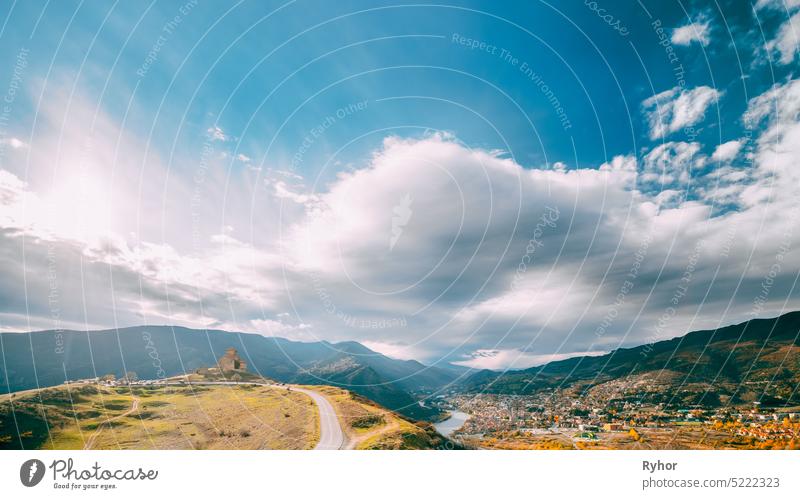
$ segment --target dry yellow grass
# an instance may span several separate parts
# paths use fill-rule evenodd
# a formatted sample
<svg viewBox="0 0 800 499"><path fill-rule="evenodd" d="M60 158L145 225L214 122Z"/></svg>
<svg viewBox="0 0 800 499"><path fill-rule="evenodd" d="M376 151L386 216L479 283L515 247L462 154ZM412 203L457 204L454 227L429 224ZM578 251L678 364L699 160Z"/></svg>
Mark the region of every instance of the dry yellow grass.
<svg viewBox="0 0 800 499"><path fill-rule="evenodd" d="M97 385L67 385L18 395L12 400L0 401L0 439L0 448L90 449L312 449L319 440L319 413L313 400L305 394L280 388L248 385L204 385L129 387L109 387ZM410 422L364 398L342 389L326 386L307 387L325 396L335 408L351 449L427 449L444 447L444 441L428 424Z"/></svg>
<svg viewBox="0 0 800 499"><path fill-rule="evenodd" d="M82 449L88 440L92 449L311 449L319 439L319 418L314 402L305 394L259 386L163 386L159 387L112 388L96 387L68 397L67 387L50 389L49 393L61 396L58 402L40 404L37 396L28 395L15 399L15 412L25 408L32 416L43 408L49 430L46 436L38 435L39 448ZM138 400L138 407L133 412L134 400Z"/></svg>

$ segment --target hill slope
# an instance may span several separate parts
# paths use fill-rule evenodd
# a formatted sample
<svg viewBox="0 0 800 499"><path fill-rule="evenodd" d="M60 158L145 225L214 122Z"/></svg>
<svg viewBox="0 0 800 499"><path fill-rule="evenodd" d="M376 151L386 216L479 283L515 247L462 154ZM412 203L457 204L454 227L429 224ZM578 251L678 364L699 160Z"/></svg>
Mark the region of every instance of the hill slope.
<svg viewBox="0 0 800 499"><path fill-rule="evenodd" d="M800 404L800 394L797 388L800 383L800 312L792 312L774 319L757 319L713 330L691 332L681 337L637 347L618 349L601 356L571 358L524 370L502 374L484 371L473 374L462 385L466 391L484 391L492 393L531 393L550 388L565 388L586 389L612 381L635 380L649 389L639 396L652 401L673 401L685 404L715 405L759 401L765 404Z"/></svg>
<svg viewBox="0 0 800 499"><path fill-rule="evenodd" d="M314 402L305 394L259 386L186 386L110 387L99 385L68 385L0 397L0 449L312 449L319 439L319 421Z"/></svg>
<svg viewBox="0 0 800 499"><path fill-rule="evenodd" d="M248 370L278 381L320 384L334 384L348 388L392 409L416 418L434 418L439 414L433 410L421 408L408 392L444 385L456 377L454 372L424 366L418 363L391 359L353 342L334 344L322 341L306 343L259 335L163 326L144 326L111 330L86 332L70 331L45 331L29 333L0 333L0 393L57 385L68 379L84 379L111 373L119 377L132 370L142 379L154 379L193 372L196 368L214 366L228 347L234 347L248 364Z"/></svg>
<svg viewBox="0 0 800 499"><path fill-rule="evenodd" d="M251 385L228 386L207 384L130 386L105 386L98 384L71 384L0 396L0 449L313 449L320 437L318 410L311 398L297 390ZM327 386L314 386L312 390L323 395L334 407L352 449L427 449L444 448L445 439L436 433L430 424L408 421L393 412L349 391Z"/></svg>

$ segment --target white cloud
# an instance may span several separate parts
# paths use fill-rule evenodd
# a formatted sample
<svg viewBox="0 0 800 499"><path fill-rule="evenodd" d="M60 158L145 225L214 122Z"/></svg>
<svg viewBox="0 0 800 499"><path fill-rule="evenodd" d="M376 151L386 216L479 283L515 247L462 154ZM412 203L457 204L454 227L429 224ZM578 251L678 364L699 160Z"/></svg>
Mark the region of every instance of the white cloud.
<svg viewBox="0 0 800 499"><path fill-rule="evenodd" d="M642 108L650 129L649 135L652 140L663 138L682 129L696 125L704 119L707 108L718 101L722 93L717 90L704 85L690 90L682 90L677 86L669 90L662 92L647 99L642 102Z"/></svg>
<svg viewBox="0 0 800 499"><path fill-rule="evenodd" d="M767 43L767 49L771 51L777 51L779 55L778 62L784 65L792 63L800 50L800 12L793 15L781 25L775 38Z"/></svg>
<svg viewBox="0 0 800 499"><path fill-rule="evenodd" d="M313 341L317 339L317 336L311 332L312 326L306 323L292 324L288 324L279 318L279 320L265 319L254 319L249 321L249 325L257 332L269 337L280 337L290 339L296 341Z"/></svg>
<svg viewBox="0 0 800 499"><path fill-rule="evenodd" d="M285 170L274 170L274 173L280 176L293 180L302 181L303 177L297 173L293 171Z"/></svg>
<svg viewBox="0 0 800 499"><path fill-rule="evenodd" d="M265 183L272 186L274 191L274 195L278 198L292 201L298 204L304 205L316 200L317 196L295 192L287 183L281 180L274 181L268 178Z"/></svg>
<svg viewBox="0 0 800 499"><path fill-rule="evenodd" d="M800 0L758 0L755 6L756 9L759 10L766 8L777 10L782 10L787 9L791 10L800 7Z"/></svg>
<svg viewBox="0 0 800 499"><path fill-rule="evenodd" d="M226 142L230 140L230 138L219 126L215 125L209 128L208 128L206 132L209 139L213 141L217 141Z"/></svg>
<svg viewBox="0 0 800 499"><path fill-rule="evenodd" d="M710 42L710 30L711 32L710 21L696 21L674 29L672 33L671 40L673 44L687 46L694 42L696 42L703 46L707 46Z"/></svg>
<svg viewBox="0 0 800 499"><path fill-rule="evenodd" d="M374 351L395 359L406 360L416 360L427 357L431 353L416 345L407 345L394 342L379 342L368 340L362 340L361 343L368 348Z"/></svg>
<svg viewBox="0 0 800 499"><path fill-rule="evenodd" d="M698 154L701 148L700 144L696 142L689 143L683 142L668 142L657 146L644 156L643 169L640 179L641 184L654 184L659 189L684 185L690 180L692 171L704 165L705 158Z"/></svg>
<svg viewBox="0 0 800 499"><path fill-rule="evenodd" d="M557 327L568 329L577 325L578 318L566 312L580 309L590 302L597 291L596 284L575 278L575 274L558 269L540 269L535 265L536 261L533 257L529 262L532 266L522 274L515 275L514 285L507 290L499 292L491 298L474 304L461 310L456 317L457 321L474 326L487 320L504 321L508 323L515 323L528 329L535 329L549 327ZM596 312L589 311L593 316Z"/></svg>
<svg viewBox="0 0 800 499"><path fill-rule="evenodd" d="M777 51L779 55L778 62L785 65L793 62L799 50L800 30L800 11L782 23L775 38L769 41L766 46L769 51ZM800 0L758 0L755 6L756 10L765 9L770 9L783 12L790 12L800 8Z"/></svg>
<svg viewBox="0 0 800 499"><path fill-rule="evenodd" d="M0 140L0 145L5 146L7 145L13 149L23 149L28 147L28 144L21 140L15 137L4 138L4 139Z"/></svg>
<svg viewBox="0 0 800 499"><path fill-rule="evenodd" d="M745 124L751 128L756 128L764 119L769 120L770 129L766 133L761 135L760 139L765 142L770 142L780 138L779 134L783 125L790 125L797 121L800 111L800 79L795 79L782 84L775 84L772 88L760 95L751 99L744 117Z"/></svg>
<svg viewBox="0 0 800 499"><path fill-rule="evenodd" d="M757 167L753 173L756 181L745 193L750 204L757 204L771 199L774 206L786 209L797 199L795 190L800 181L800 170L797 166L800 159L800 78L781 84L776 84L769 90L750 100L744 120L747 127L756 128L763 123L767 126L759 135L757 141L758 147L754 154L753 159Z"/></svg>
<svg viewBox="0 0 800 499"><path fill-rule="evenodd" d="M201 169L194 160L174 160L188 175L167 175L158 155L151 151L144 162L144 143L77 94L70 100L69 113L64 114L65 90L49 84L38 117L42 129L55 131L38 135L22 172L13 161L0 171L0 260L11 262L1 273L0 282L7 283L0 296L25 286L19 271L24 268L18 260L24 240L28 268L37 270L25 280L31 311L29 317L0 309L2 328L25 329L35 324L54 328L49 310L50 274L56 276L61 301L59 319L63 324L112 326L116 324L167 323L197 326L231 323L231 315L248 319L261 317L261 307L275 307L275 289L281 290L280 269L282 264L268 242L274 238L273 227L280 226L275 216L254 221L252 236L248 242L213 237L231 220L246 220L251 209L260 210L278 203L272 198L252 203L255 184L246 170L238 177L227 178L225 165L211 153ZM140 188L142 179L160 188ZM220 217L223 202L230 220ZM3 295L0 302L13 303Z"/></svg>
<svg viewBox="0 0 800 499"><path fill-rule="evenodd" d="M721 144L717 146L711 157L714 160L718 162L729 162L733 160L737 157L742 146L742 142L738 140L733 140Z"/></svg>
<svg viewBox="0 0 800 499"><path fill-rule="evenodd" d="M277 245L257 244L237 238L229 227L209 233L206 245L187 250L179 242L132 240L111 233L89 241L58 232L48 233L35 218L19 219L21 198L32 208L39 196L10 172L0 174L0 231L7 257L19 251L20 233L41 235L26 242L28 265L47 267L47 248L57 248L60 276L82 259L89 282L62 282L70 301L61 308L80 311L83 296L97 304L93 316L98 324L154 322L245 330L300 339L359 340L390 356L457 359L466 352L498 351L459 360L475 367L524 367L576 352L597 352L648 340L648 326L661 315L698 240L705 240L708 252L695 274L698 287L713 286L708 296L687 294L686 318L702 307L700 321L719 321L730 299L728 281L752 274L749 266L770 260L774 246L756 238L763 215L755 208L710 219L710 207L699 201L685 201L681 188L640 190L649 174L679 182L703 157L696 143L671 142L657 146L638 163L632 156L617 156L599 169L527 169L487 151L466 148L440 135L416 140L389 138L367 167L341 175L319 194L273 180L270 198L300 208L286 220ZM408 194L414 199L413 211L393 252L388 249L396 200ZM34 311L46 307L34 324L47 319L48 273L43 271L28 279L28 297ZM614 303L647 233L652 239L637 272L636 284L619 305ZM732 225L747 235L734 240L722 272L709 284ZM360 328L360 320L399 318L402 325L389 328ZM612 306L617 316L607 335L597 336L593 330ZM677 318L664 329L664 335L679 334L693 324ZM541 215L553 207L559 210L557 224L536 227ZM767 241L781 236L781 217L771 216ZM751 120L760 116L766 97L751 102ZM264 218L273 220L282 209L280 204L261 210ZM730 192L727 196L752 202L755 192ZM1 272L2 282L19 283L20 276ZM774 91L782 100L791 95L788 86ZM742 296L736 312L747 308L748 296ZM734 180L738 172L732 166L724 178ZM113 284L102 278L111 268ZM0 299L13 300L10 288ZM81 318L64 314L64 322ZM16 319L4 314L4 324Z"/></svg>
<svg viewBox="0 0 800 499"><path fill-rule="evenodd" d="M600 170L605 171L620 171L635 172L637 169L637 159L633 156L627 156L619 155L613 157L611 162L605 163L600 166Z"/></svg>
<svg viewBox="0 0 800 499"><path fill-rule="evenodd" d="M142 162L140 141L103 120L87 155L79 135L64 137L65 144L79 144L57 159L33 151L29 183L13 171L0 169L0 303L6 304L0 315L4 327L22 329L50 322L48 277L54 267L61 293L62 321L67 324L127 325L150 322L256 331L299 339L360 340L387 354L451 359L477 367L524 367L580 352L599 352L652 340L653 329L668 306L676 307L676 317L658 331L661 337L748 318L754 295L775 257L776 242L788 237L793 249L800 244L800 228L786 235L798 220L785 215L797 202L800 149L800 82L790 80L751 100L744 120L758 131L752 145L752 165L740 165L730 150L718 153L729 161L706 177L693 176L707 165L702 144L676 141L656 145L640 158L620 154L599 167L552 169L526 167L490 151L462 146L454 138L438 135L413 139L387 138L365 167L337 175L328 185L308 189L293 172L274 172L266 186L246 167L229 176L224 164L208 163L203 183L196 183L193 161L182 164L191 175L167 182L157 156ZM110 190L109 222L88 233L57 222L47 207L73 214L74 192L98 193L84 211L102 211L108 200L99 194ZM793 274L788 270L775 278L764 313L800 305L790 290ZM395 205L407 196L413 200L412 211L393 250L389 251ZM671 301L696 247L701 247L688 289L674 306ZM137 180L145 163L149 180L168 187L140 200ZM666 102L674 114L665 126L693 120L674 103L681 96L675 90ZM389 328L356 327L364 317L403 325ZM543 212L556 208L560 215L554 226L536 226ZM782 261L784 270L800 268L800 254L789 252ZM102 166L114 163L124 181L117 185ZM718 213L711 206L721 200L737 208ZM57 168L66 169L53 192L50 180ZM596 328L613 311L614 319L599 335ZM26 275L19 262L25 235ZM85 304L91 304L91 318L82 317ZM94 179L97 185L82 185L81 177ZM76 122L91 122L81 111Z"/></svg>
<svg viewBox="0 0 800 499"><path fill-rule="evenodd" d="M476 369L490 369L494 370L517 369L522 369L546 364L552 362L578 356L591 356L602 355L608 352L599 351L571 352L548 354L533 354L517 350L480 349L471 353L467 360L452 361L453 364L459 365Z"/></svg>

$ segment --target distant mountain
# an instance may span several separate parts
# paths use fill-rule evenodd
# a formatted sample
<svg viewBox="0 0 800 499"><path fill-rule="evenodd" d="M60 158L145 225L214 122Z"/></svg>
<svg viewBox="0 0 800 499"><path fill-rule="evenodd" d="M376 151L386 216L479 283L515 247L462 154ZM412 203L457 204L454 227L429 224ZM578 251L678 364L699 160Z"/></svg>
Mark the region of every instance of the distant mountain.
<svg viewBox="0 0 800 499"><path fill-rule="evenodd" d="M438 410L421 405L408 392L435 389L452 382L458 374L437 368L426 366L416 361L406 361L393 359L377 353L356 342L343 342L335 344L337 352L302 368L292 381L303 384L323 384L347 388L381 404L415 419L436 419L439 414Z"/></svg>
<svg viewBox="0 0 800 499"><path fill-rule="evenodd" d="M443 386L459 376L455 371L425 366L417 362L392 359L369 349L358 343L299 342L253 334L163 326L144 326L109 330L84 332L74 331L44 331L28 333L0 333L0 393L61 384L66 379L83 379L111 373L120 376L132 370L142 379L152 379L192 372L197 368L213 366L229 347L235 347L248 365L248 370L281 382L336 385L347 388L378 403L415 419L436 419L439 411L421 406L409 392Z"/></svg>
<svg viewBox="0 0 800 499"><path fill-rule="evenodd" d="M300 384L322 384L340 387L346 387L371 400L378 401L386 407L392 408L414 419L435 419L440 412L423 406L407 392L397 387L397 383L390 383L373 368L368 365L360 363L352 357L344 357L306 372L295 377L293 381Z"/></svg>
<svg viewBox="0 0 800 499"><path fill-rule="evenodd" d="M375 369L382 377L390 379L399 387L406 390L415 391L426 389L436 389L450 382L457 377L458 371L431 366L427 366L415 360L401 360L393 359L377 353L355 341L335 343L335 348L342 353L325 360L325 364L334 362L341 357L355 358L360 363Z"/></svg>
<svg viewBox="0 0 800 499"><path fill-rule="evenodd" d="M529 394L545 389L563 388L580 391L611 383L635 395L636 400L714 406L758 401L763 404L800 405L800 312L792 312L773 319L757 319L718 329L692 332L680 337L632 348L621 348L603 356L579 357L549 363L542 366L502 374L490 371L480 371L468 376L460 386L465 391L517 394Z"/></svg>

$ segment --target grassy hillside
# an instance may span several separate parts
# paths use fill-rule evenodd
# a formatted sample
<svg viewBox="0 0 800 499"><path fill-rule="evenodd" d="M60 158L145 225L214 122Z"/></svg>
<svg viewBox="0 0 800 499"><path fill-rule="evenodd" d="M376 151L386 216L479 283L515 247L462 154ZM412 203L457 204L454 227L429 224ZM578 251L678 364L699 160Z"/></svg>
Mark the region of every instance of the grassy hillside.
<svg viewBox="0 0 800 499"><path fill-rule="evenodd" d="M334 387L313 387L313 389L323 394L334 406L347 436L350 449L374 450L391 449L451 449L459 447L437 433L430 423L410 421L395 413L384 408L365 398L351 392Z"/></svg>
<svg viewBox="0 0 800 499"><path fill-rule="evenodd" d="M326 385L334 384L353 390L382 404L416 419L437 419L437 410L420 407L410 392L442 386L452 381L457 375L454 371L425 366L417 362L392 359L371 350L357 343L299 342L253 334L163 326L144 326L102 331L44 331L29 333L0 333L0 344L3 354L0 358L0 393L58 385L67 380L91 378L111 373L119 377L132 370L142 379L154 379L190 373L198 368L213 366L229 347L234 347L247 363L249 371L280 382Z"/></svg>
<svg viewBox="0 0 800 499"><path fill-rule="evenodd" d="M319 420L317 407L307 395L282 388L246 385L228 386L205 385L113 387L73 384L0 396L0 449L312 449L319 439ZM326 397L335 407L351 449L446 449L456 447L437 434L430 424L413 422L353 392L330 386L308 386Z"/></svg>
<svg viewBox="0 0 800 499"><path fill-rule="evenodd" d="M307 395L259 386L209 386L107 387L96 385L76 385L57 387L3 396L0 400L0 449L306 449L313 448L319 437L319 422L315 404Z"/></svg>

